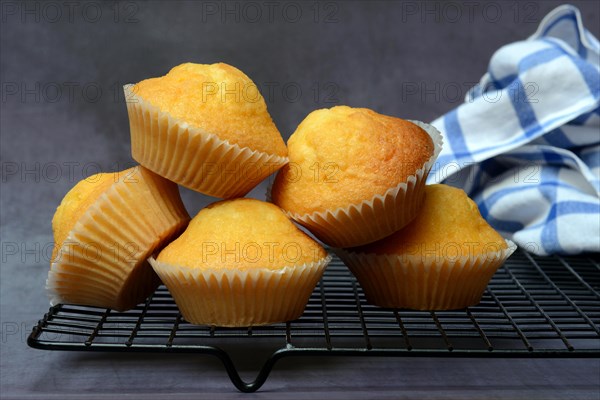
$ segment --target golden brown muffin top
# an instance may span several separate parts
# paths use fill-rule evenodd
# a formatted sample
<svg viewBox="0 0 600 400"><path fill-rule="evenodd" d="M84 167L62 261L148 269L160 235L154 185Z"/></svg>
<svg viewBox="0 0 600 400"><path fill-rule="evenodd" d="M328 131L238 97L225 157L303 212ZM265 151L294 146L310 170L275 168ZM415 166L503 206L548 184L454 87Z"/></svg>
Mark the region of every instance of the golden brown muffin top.
<svg viewBox="0 0 600 400"><path fill-rule="evenodd" d="M388 237L371 244L354 248L353 251L365 253L407 255L411 254L425 256L429 254L453 258L457 257L459 253L463 256L475 256L508 248L505 240L483 219L476 205L466 194L463 190L441 184L425 186L425 200L420 212L414 220L404 228Z"/></svg>
<svg viewBox="0 0 600 400"><path fill-rule="evenodd" d="M405 181L427 162L434 152L434 146L431 138L424 130L412 123L398 118L382 115L368 109L339 106L314 111L305 118L288 141L288 147L290 164L279 171L272 189L272 200L284 209L301 215L344 207L372 199L376 194L381 194Z"/></svg>
<svg viewBox="0 0 600 400"><path fill-rule="evenodd" d="M171 69L165 76L143 80L132 88L134 94L175 118L201 130L215 134L221 139L240 146L284 157L288 154L284 141L269 114L264 100L253 81L240 70L224 63L204 64L185 63Z"/></svg>
<svg viewBox="0 0 600 400"><path fill-rule="evenodd" d="M118 181L120 176L130 173L131 169L117 173L101 173L90 176L78 182L64 197L56 210L52 220L52 226L55 245L53 250L52 261L56 258L58 251L77 222L84 214L89 207L113 184Z"/></svg>
<svg viewBox="0 0 600 400"><path fill-rule="evenodd" d="M288 266L296 266L320 261L327 256L326 251L317 243L296 227L286 216L280 208L272 204L253 199L243 198L214 203L200 211L191 221L186 231L177 239L164 248L156 260L168 264L194 268L247 270L259 268L279 269Z"/></svg>

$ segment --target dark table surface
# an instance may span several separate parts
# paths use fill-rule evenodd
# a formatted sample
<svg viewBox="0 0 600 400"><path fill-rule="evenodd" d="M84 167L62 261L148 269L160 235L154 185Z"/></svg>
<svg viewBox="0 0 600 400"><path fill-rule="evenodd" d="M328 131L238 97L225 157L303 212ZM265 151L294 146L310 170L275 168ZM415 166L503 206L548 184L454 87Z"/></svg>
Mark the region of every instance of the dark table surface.
<svg viewBox="0 0 600 400"><path fill-rule="evenodd" d="M234 389L219 362L205 355L93 354L41 351L28 348L25 339L49 305L44 290L52 243L50 218L63 195L79 180L100 170L113 171L131 166L126 110L120 85L163 74L171 67L185 61L207 63L225 61L245 71L262 89L275 122L286 139L310 110L340 104L369 107L386 114L429 121L459 104L467 89L480 79L493 52L502 45L530 36L546 13L561 3L556 1L526 2L460 2L378 1L288 2L276 4L208 1L52 2L1 2L0 72L2 87L0 118L0 159L2 167L0 205L2 257L0 272L0 321L1 325L0 392L1 398L115 398L188 398L245 397ZM258 398L352 398L533 399L600 398L600 359L557 359L297 358L281 360L260 392L250 396ZM573 1L582 11L584 23L594 35L599 36L600 7L597 1ZM182 189L183 198L191 214L214 199ZM250 194L264 199L265 183ZM241 368L250 378L252 369L242 362Z"/></svg>

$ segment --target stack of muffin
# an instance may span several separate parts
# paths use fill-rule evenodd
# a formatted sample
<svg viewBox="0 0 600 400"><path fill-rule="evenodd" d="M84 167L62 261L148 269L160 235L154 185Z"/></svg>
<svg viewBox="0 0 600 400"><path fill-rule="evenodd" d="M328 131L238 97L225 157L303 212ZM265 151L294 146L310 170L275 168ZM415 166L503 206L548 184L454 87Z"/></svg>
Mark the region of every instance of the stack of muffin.
<svg viewBox="0 0 600 400"><path fill-rule="evenodd" d="M185 319L191 323L224 326L252 326L298 319L331 258L319 243L300 230L292 221L302 225L341 257L359 281L369 302L383 307L425 309L454 309L476 304L494 272L516 247L503 239L481 217L474 203L462 191L443 185L425 186L426 178L441 148L441 136L431 125L378 114L370 110L343 106L310 112L285 145L255 84L240 70L225 64L202 65L187 63L174 68L165 76L125 86L130 125L132 156L141 165L115 174L96 174L78 183L63 199L52 220L55 243L47 284L52 303L70 303L126 310L143 301L162 282L167 286ZM191 221L180 199L176 184L225 200L204 207ZM277 175L265 202L241 197L277 170Z"/></svg>

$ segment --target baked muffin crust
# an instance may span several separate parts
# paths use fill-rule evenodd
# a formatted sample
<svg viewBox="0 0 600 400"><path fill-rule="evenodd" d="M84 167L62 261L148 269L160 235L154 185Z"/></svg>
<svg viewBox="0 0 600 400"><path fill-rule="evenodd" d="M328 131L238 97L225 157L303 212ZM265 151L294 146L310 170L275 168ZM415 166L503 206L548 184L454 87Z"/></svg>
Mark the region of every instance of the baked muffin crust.
<svg viewBox="0 0 600 400"><path fill-rule="evenodd" d="M188 227L181 236L170 244L159 254L157 261L167 264L196 268L245 270L259 268L279 269L288 266L297 266L317 262L327 257L326 251L317 243L300 230L288 219L280 208L270 203L247 198L217 202L203 209L193 218Z"/></svg>
<svg viewBox="0 0 600 400"><path fill-rule="evenodd" d="M499 233L494 230L481 215L474 201L469 198L463 190L442 184L426 185L425 192L425 201L420 212L415 219L404 228L388 237L374 243L352 249L352 251L359 253L390 254L398 255L411 254L425 256L430 255L454 257L461 256L468 256L473 257L489 252L495 252L507 248L506 242Z"/></svg>
<svg viewBox="0 0 600 400"><path fill-rule="evenodd" d="M302 122L288 141L290 164L282 168L275 179L271 194L273 202L286 210L302 215L345 207L368 200L404 182L428 161L435 151L431 137L422 129L409 121L380 114L368 109L338 106L333 108L313 111Z"/></svg>
<svg viewBox="0 0 600 400"><path fill-rule="evenodd" d="M208 133L212 133L232 144L284 157L288 154L284 141L268 113L265 101L252 80L237 68L224 63L204 64L185 63L171 69L165 76L147 79L135 84L132 89L133 93L176 119Z"/></svg>

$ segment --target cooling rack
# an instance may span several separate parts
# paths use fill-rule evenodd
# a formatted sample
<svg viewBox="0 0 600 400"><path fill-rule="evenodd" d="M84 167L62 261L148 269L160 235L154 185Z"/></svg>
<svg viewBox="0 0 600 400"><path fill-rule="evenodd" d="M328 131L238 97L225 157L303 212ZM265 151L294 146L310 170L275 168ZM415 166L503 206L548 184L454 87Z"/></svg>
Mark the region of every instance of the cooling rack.
<svg viewBox="0 0 600 400"><path fill-rule="evenodd" d="M52 307L34 328L28 339L28 345L37 349L118 352L198 353L216 356L222 362L231 381L241 392L254 392L264 384L277 361L284 357L297 356L374 356L499 357L600 357L600 261L598 255L575 257L538 257L518 249L492 279L479 305L456 311L430 312L380 308L367 304L360 286L339 259L335 257L312 294L304 314L297 320L263 327L223 328L191 325L184 320L166 288L162 286L143 304L128 312L117 312L113 310L62 304ZM240 349L246 353L267 354L253 381L247 382L242 379L233 360Z"/></svg>

